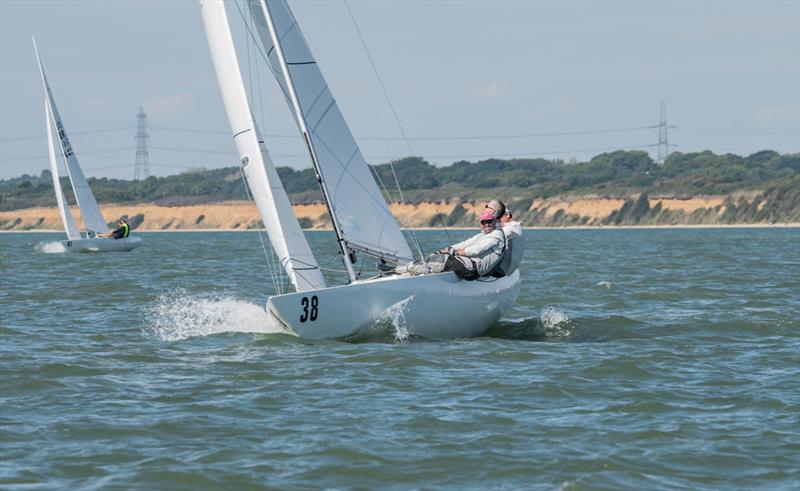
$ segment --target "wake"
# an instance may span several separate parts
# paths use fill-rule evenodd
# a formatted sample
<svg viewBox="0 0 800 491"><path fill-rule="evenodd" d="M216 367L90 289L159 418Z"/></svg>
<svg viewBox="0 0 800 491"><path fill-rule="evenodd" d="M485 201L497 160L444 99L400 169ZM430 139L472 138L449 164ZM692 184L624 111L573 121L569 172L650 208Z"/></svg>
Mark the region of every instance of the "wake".
<svg viewBox="0 0 800 491"><path fill-rule="evenodd" d="M177 341L195 337L212 335L231 332L271 334L293 334L287 331L264 310L261 306L227 296L207 296L187 295L181 291L167 293L159 297L155 304L145 310L145 334L162 341Z"/></svg>
<svg viewBox="0 0 800 491"><path fill-rule="evenodd" d="M58 254L66 252L66 249L61 242L56 241L54 242L40 243L35 246L36 251L41 253L50 254Z"/></svg>
<svg viewBox="0 0 800 491"><path fill-rule="evenodd" d="M490 337L535 341L567 341L574 335L575 324L565 313L549 305L542 310L538 316L516 319L505 319L500 321L485 334Z"/></svg>

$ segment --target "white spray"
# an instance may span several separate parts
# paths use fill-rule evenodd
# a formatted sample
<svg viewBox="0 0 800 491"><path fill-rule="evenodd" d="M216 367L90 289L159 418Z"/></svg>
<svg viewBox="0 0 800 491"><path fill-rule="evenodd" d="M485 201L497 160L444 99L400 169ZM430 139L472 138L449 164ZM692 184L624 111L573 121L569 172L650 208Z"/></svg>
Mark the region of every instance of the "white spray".
<svg viewBox="0 0 800 491"><path fill-rule="evenodd" d="M378 317L378 322L389 322L393 326L395 339L400 343L404 343L407 342L410 334L407 328L404 312L407 305L414 298L414 294L386 308Z"/></svg>
<svg viewBox="0 0 800 491"><path fill-rule="evenodd" d="M225 296L192 296L179 291L162 295L153 306L146 311L146 322L145 333L163 341L176 341L198 336L204 336L227 332L240 332L274 334L290 334L259 305Z"/></svg>
<svg viewBox="0 0 800 491"><path fill-rule="evenodd" d="M58 254L66 252L66 249L61 242L55 241L57 242L38 243L36 247L37 252L48 254Z"/></svg>
<svg viewBox="0 0 800 491"><path fill-rule="evenodd" d="M566 314L558 310L555 307L549 306L542 310L539 317L545 333L548 337L567 337L571 335L569 320Z"/></svg>

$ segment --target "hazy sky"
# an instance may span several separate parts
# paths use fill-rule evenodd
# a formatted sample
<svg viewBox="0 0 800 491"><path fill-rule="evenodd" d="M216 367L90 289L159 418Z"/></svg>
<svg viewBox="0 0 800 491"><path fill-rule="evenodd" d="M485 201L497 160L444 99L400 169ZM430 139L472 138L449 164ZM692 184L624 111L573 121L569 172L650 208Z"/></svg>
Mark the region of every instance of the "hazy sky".
<svg viewBox="0 0 800 491"><path fill-rule="evenodd" d="M627 2L453 1L352 1L348 2L408 137L412 152L440 165L492 157L588 158L605 150L644 148L655 155L656 129L636 129L603 133L596 130L643 127L658 124L660 100L666 100L669 123L678 127L669 134L676 150L747 154L766 148L784 152L800 152L800 1ZM55 97L78 158L89 176L133 178L135 116L141 104L149 116L151 174L168 175L190 168L237 165L207 45L198 4L193 0L90 1L0 0L0 179L38 172L47 167L43 94L29 35L35 33ZM369 163L378 163L410 154L398 129L342 0L289 2L345 116ZM310 166L290 114L273 78L256 62L250 62L236 3L227 3L244 71L261 88L250 98L276 163L301 168Z"/></svg>

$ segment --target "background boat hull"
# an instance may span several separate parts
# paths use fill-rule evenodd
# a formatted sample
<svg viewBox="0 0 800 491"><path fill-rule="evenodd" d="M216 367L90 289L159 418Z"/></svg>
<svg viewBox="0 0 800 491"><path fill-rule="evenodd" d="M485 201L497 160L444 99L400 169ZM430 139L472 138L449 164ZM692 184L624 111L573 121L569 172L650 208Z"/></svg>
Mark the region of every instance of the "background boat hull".
<svg viewBox="0 0 800 491"><path fill-rule="evenodd" d="M123 239L98 238L60 241L67 252L125 252L133 250L142 243L141 237L128 237Z"/></svg>

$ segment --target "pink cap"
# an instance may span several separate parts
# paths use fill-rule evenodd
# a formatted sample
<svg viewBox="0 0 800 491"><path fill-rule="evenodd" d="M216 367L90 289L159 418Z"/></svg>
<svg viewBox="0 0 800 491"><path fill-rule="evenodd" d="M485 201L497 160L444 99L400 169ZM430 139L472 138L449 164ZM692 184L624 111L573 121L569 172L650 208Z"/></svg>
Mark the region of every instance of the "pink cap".
<svg viewBox="0 0 800 491"><path fill-rule="evenodd" d="M483 212L479 218L480 221L489 220L493 220L494 218L494 211L490 208L486 208Z"/></svg>

